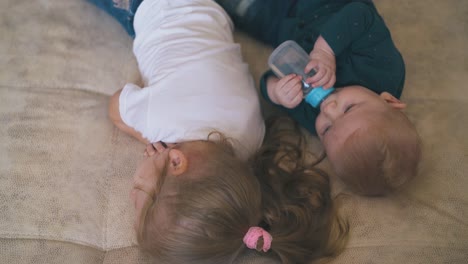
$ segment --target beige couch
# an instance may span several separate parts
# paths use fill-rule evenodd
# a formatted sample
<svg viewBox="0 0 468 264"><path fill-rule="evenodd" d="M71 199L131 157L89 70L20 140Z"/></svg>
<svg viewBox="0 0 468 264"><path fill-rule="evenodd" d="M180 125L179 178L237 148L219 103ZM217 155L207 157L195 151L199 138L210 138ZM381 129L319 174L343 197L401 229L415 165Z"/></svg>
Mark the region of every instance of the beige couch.
<svg viewBox="0 0 468 264"><path fill-rule="evenodd" d="M106 117L108 97L128 81L137 81L139 76L131 50L132 42L118 23L106 14L83 0L0 0L0 263L153 263L136 248L132 226L133 210L128 197L132 173L144 146L115 129ZM424 157L418 177L397 195L385 198L369 199L350 195L345 199L343 209L351 224L350 240L344 253L332 260L331 264L390 263L442 263L459 264L468 263L468 54L468 2L460 0L379 0L377 4L406 60L407 66L407 80L403 98L409 105L407 112L418 128L424 143ZM242 45L243 52L257 80L266 67L266 58L272 50L240 34L235 37ZM260 258L252 254L238 261L242 263L274 263L271 259ZM333 181L335 192L347 192L339 182ZM265 107L266 116L271 111Z"/></svg>

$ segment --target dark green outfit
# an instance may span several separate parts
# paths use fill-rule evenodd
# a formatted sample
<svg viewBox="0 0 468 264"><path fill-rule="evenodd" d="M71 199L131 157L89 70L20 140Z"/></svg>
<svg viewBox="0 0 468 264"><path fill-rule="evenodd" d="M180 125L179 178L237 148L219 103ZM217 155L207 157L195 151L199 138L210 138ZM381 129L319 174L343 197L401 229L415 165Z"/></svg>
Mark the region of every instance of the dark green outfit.
<svg viewBox="0 0 468 264"><path fill-rule="evenodd" d="M296 1L278 0L252 0L249 7L242 10L235 6L237 2L247 2L239 0L232 0L228 1L218 0L231 16L238 27L254 37L275 47L287 40L294 40L309 53L312 49L317 38L321 35L333 50L336 57L336 80L335 87L340 87L352 85L361 85L379 94L385 91L399 98L403 88L405 76L405 68L403 58L395 46L390 33L382 18L372 2L363 0L300 0ZM309 131L315 134L315 120L319 111L303 101L295 109L289 109L279 106ZM274 74L270 70L262 76L260 87L264 98L271 102L266 91L266 78Z"/></svg>

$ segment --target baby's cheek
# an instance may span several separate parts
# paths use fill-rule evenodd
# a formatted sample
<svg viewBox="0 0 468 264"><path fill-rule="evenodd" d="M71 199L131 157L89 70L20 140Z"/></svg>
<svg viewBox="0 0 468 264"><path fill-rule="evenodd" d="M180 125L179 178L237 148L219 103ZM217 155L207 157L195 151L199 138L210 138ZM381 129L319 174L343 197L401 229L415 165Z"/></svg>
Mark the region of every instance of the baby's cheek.
<svg viewBox="0 0 468 264"><path fill-rule="evenodd" d="M322 136L321 134L323 130L324 123L323 116L320 114L319 114L316 119L315 123L315 127L317 135L319 136L320 140L322 140Z"/></svg>

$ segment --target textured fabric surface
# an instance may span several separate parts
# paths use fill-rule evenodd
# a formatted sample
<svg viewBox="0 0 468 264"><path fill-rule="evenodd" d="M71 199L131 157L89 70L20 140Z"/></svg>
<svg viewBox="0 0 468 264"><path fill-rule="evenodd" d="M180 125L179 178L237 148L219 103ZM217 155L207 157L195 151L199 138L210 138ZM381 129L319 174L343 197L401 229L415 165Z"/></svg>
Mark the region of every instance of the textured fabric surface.
<svg viewBox="0 0 468 264"><path fill-rule="evenodd" d="M2 213L0 217L0 231L3 238L33 238L63 240L104 249L131 245L133 241L131 230L132 223L130 202L128 196L133 166L141 153L141 147L134 140L115 131L107 119L106 109L108 97L78 90L33 87L25 88L1 86L1 108L3 125L0 129L2 137L2 149L0 187L0 195L2 203Z"/></svg>
<svg viewBox="0 0 468 264"><path fill-rule="evenodd" d="M118 22L85 0L1 0L0 8L0 263L105 263L155 263L135 246L133 228L133 210L128 195L133 171L142 154L144 146L115 129L107 118L108 96L128 82L138 82L139 74L132 53L132 40ZM417 126L424 144L424 155L419 175L399 194L385 198L371 199L349 195L344 197L342 211L351 223L350 241L345 251L329 263L335 264L386 263L468 263L468 128L468 94L465 90L468 82L468 53L464 52L468 44L468 2L455 0L431 0L425 1L384 0L376 2L406 62L407 78L402 98L408 104L407 113ZM236 40L241 43L243 55L248 62L257 84L260 76L267 68L266 61L271 49L237 33ZM237 261L250 264L275 263L272 259L261 258L253 251ZM339 181L333 181L335 193L348 191ZM274 111L263 103L265 115ZM328 162L321 164L328 170ZM312 138L315 148L318 141Z"/></svg>

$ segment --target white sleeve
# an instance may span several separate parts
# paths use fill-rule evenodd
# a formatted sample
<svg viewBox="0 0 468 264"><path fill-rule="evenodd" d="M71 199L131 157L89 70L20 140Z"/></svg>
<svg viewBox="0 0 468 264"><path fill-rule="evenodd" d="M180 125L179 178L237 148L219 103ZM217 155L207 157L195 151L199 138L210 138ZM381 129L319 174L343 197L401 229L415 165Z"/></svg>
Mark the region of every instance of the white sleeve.
<svg viewBox="0 0 468 264"><path fill-rule="evenodd" d="M144 138L147 137L148 124L147 119L148 114L149 94L148 95L149 89L143 89L138 86L134 84L129 83L123 88L119 98L119 109L120 115L123 121L127 126L131 127L142 134Z"/></svg>

